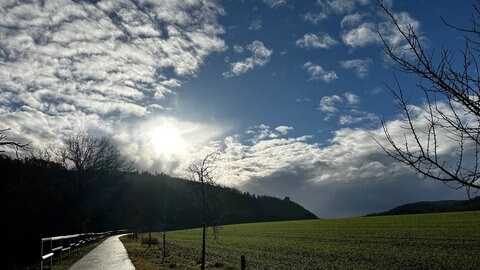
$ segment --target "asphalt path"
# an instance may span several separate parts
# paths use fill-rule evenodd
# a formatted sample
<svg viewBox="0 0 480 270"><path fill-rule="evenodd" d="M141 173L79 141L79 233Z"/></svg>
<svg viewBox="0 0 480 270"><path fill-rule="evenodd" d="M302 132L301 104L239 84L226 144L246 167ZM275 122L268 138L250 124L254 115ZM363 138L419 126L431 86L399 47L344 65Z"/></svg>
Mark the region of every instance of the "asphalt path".
<svg viewBox="0 0 480 270"><path fill-rule="evenodd" d="M88 269L111 270L131 270L135 269L129 258L126 250L123 244L118 238L124 235L116 235L108 238L101 244L87 254L78 261L71 267L68 269L73 270L84 270Z"/></svg>

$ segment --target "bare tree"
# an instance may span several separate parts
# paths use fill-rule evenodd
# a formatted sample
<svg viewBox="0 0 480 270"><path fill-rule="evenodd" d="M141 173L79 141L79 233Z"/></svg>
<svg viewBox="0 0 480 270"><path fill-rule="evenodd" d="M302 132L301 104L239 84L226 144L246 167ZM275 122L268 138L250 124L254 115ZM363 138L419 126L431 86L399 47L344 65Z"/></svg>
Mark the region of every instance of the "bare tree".
<svg viewBox="0 0 480 270"><path fill-rule="evenodd" d="M388 143L381 145L383 149L388 155L410 167L418 173L442 182L454 188L466 188L469 193L480 189L480 170L479 166L480 142L480 72L478 62L478 53L480 49L480 19L479 0L473 7L473 14L471 20L471 28L463 29L444 23L449 27L453 28L463 34L465 47L457 52L447 49L442 49L439 54L428 53L422 43L422 39L411 25L404 26L400 25L396 17L382 1L378 0L378 5L387 15L404 42L400 47L393 45L379 32L386 54L397 64L402 72L415 75L421 80L418 86L425 98L426 104L419 113L417 108L410 106L407 98L398 81L395 88L388 87L393 93L404 116L404 127L405 133L402 140L393 135L386 121L382 123L385 136ZM438 149L447 142L456 144L455 156L448 157ZM422 127L415 123L419 119L427 124Z"/></svg>
<svg viewBox="0 0 480 270"><path fill-rule="evenodd" d="M90 181L94 178L100 177L108 173L130 171L132 168L132 163L127 161L125 157L122 156L117 148L109 139L104 137L100 138L94 137L84 133L79 132L66 139L65 147L56 150L61 162L71 167L77 172L78 180L80 185L86 184L85 181Z"/></svg>
<svg viewBox="0 0 480 270"><path fill-rule="evenodd" d="M191 176L191 180L196 181L201 183L201 195L202 207L201 211L202 225L202 242L201 265L201 270L205 270L206 250L206 235L207 221L206 219L207 215L207 211L206 190L207 186L215 185L215 161L217 160L218 152L214 152L207 155L201 160L194 162L189 166L188 170Z"/></svg>
<svg viewBox="0 0 480 270"><path fill-rule="evenodd" d="M29 144L28 143L24 144L13 141L8 139L8 137L6 134L6 132L12 130L9 128L5 129L0 129L0 146L3 146L12 147L17 155L18 158L18 151L21 149L25 149L27 148ZM0 148L0 153L4 153L6 151L1 149Z"/></svg>

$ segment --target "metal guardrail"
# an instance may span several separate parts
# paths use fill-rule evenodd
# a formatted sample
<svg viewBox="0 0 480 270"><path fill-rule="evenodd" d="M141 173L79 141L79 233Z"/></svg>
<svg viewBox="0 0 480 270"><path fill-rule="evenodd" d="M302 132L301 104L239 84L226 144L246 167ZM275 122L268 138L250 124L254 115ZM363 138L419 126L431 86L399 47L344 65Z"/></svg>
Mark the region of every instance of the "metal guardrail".
<svg viewBox="0 0 480 270"><path fill-rule="evenodd" d="M58 236L51 237L41 238L41 246L40 269L43 270L44 268L44 262L49 259L50 263L48 268L51 269L53 264L53 258L56 254L60 256L60 263L62 263L63 259L67 252L69 257L72 251L74 252L88 244L94 242L103 238L107 236L119 234L124 233L128 233L130 230L114 230L116 231L111 231L95 233L87 233ZM45 247L45 243L49 243L50 243L49 247Z"/></svg>

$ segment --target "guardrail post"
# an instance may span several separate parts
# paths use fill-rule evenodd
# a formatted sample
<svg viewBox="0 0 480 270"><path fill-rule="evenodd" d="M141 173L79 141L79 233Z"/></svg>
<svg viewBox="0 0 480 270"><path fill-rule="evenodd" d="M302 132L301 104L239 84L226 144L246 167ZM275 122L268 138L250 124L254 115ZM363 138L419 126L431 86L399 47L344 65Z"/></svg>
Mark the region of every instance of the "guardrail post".
<svg viewBox="0 0 480 270"><path fill-rule="evenodd" d="M50 259L50 269L52 268L53 264L53 256L51 256ZM50 243L50 252L52 252L53 246L53 240L51 240Z"/></svg>
<svg viewBox="0 0 480 270"><path fill-rule="evenodd" d="M43 240L41 240L41 257L40 255L41 261L41 265L40 269L43 270Z"/></svg>
<svg viewBox="0 0 480 270"><path fill-rule="evenodd" d="M64 240L60 239L60 246L62 246L62 248L60 250L60 264L63 264L63 249L62 251L63 247L63 241Z"/></svg>

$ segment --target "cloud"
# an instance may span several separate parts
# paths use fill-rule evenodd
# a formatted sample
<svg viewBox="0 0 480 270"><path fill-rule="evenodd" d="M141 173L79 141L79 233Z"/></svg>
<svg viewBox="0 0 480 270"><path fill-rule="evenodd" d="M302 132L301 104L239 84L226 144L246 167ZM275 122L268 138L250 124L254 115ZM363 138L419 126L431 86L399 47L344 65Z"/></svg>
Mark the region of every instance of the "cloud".
<svg viewBox="0 0 480 270"><path fill-rule="evenodd" d="M321 80L327 83L329 83L337 79L338 79L338 77L335 71L327 71L323 69L320 65L316 65L311 62L306 62L303 66L303 67L307 72L310 76L309 80Z"/></svg>
<svg viewBox="0 0 480 270"><path fill-rule="evenodd" d="M360 122L377 123L378 123L380 119L379 118L378 116L372 113L369 113L361 111L356 109L351 109L348 115L341 115L339 118L339 124L342 125L348 125L355 124Z"/></svg>
<svg viewBox="0 0 480 270"><path fill-rule="evenodd" d="M288 170L296 163L303 163L307 160L313 161L316 144L311 144L307 143L311 136L302 136L294 138L284 138L277 136L271 136L272 133L282 133L280 132L271 130L264 125L262 129L259 128L251 129L251 132L241 135L227 136L221 144L222 152L218 167L222 172L220 181L223 183L238 186L253 179L269 176L277 171L281 168ZM304 166L311 166L305 163Z"/></svg>
<svg viewBox="0 0 480 270"><path fill-rule="evenodd" d="M398 31L390 19L386 14L382 13L374 20L373 16L368 16L365 14L356 13L345 16L342 20L341 26L344 30L342 36L343 43L352 48L357 48L375 44L381 44L382 42L379 33L381 34L387 44L395 48L406 48L407 45L403 36ZM426 38L421 35L420 26L420 22L412 17L408 12L397 12L391 11L399 26L403 31L408 32L406 27L411 26L413 29L419 36L420 41L426 42ZM369 18L366 21L362 22L365 18Z"/></svg>
<svg viewBox="0 0 480 270"><path fill-rule="evenodd" d="M262 21L260 19L256 19L252 21L251 21L250 25L248 29L251 30L258 30L262 29Z"/></svg>
<svg viewBox="0 0 480 270"><path fill-rule="evenodd" d="M9 137L14 138L23 143L29 143L32 148L45 148L50 145L62 145L65 138L79 130L87 130L96 135L105 135L112 121L106 121L102 119L97 115L91 114L87 114L65 106L65 110L53 116L27 106L23 106L12 112L8 112L0 114L0 129L11 128L11 132L9 132Z"/></svg>
<svg viewBox="0 0 480 270"><path fill-rule="evenodd" d="M330 9L330 10L337 14L342 14L349 13L353 12L358 5L367 5L371 3L371 1L369 0L328 0L324 1L321 2L324 2Z"/></svg>
<svg viewBox="0 0 480 270"><path fill-rule="evenodd" d="M344 102L343 101L342 97L341 97L337 95L333 95L329 96L325 96L321 98L320 103L317 109L323 112L331 112L329 113L337 112L338 110L336 106L340 103Z"/></svg>
<svg viewBox="0 0 480 270"><path fill-rule="evenodd" d="M194 160L212 150L216 140L229 131L228 125L221 125L217 123L201 122L196 122L163 116L158 116L141 122L136 122L117 124L110 130L112 138L120 145L121 152L133 160L138 168L142 170L153 171L157 171L180 176L184 176L187 167ZM197 135L202 133L202 137Z"/></svg>
<svg viewBox="0 0 480 270"><path fill-rule="evenodd" d="M308 12L302 16L303 20L308 21L315 25L316 25L322 21L327 19L328 17L328 15L324 12L320 12L316 13Z"/></svg>
<svg viewBox="0 0 480 270"><path fill-rule="evenodd" d="M340 61L340 64L343 68L348 69L352 69L354 70L356 75L360 78L364 78L369 75L368 74L370 66L372 63L372 59L368 58L366 59L353 59L344 61Z"/></svg>
<svg viewBox="0 0 480 270"><path fill-rule="evenodd" d="M263 2L269 6L269 7L274 8L286 5L288 2L288 0L263 0Z"/></svg>
<svg viewBox="0 0 480 270"><path fill-rule="evenodd" d="M293 127L289 126L277 126L273 131L268 125L262 124L260 125L254 126L249 128L249 129L244 133L249 135L252 137L247 141L253 142L257 142L266 138L278 138L287 135L290 131L294 129Z"/></svg>
<svg viewBox="0 0 480 270"><path fill-rule="evenodd" d="M376 87L374 88L369 91L372 95L376 95L384 91L383 90L381 87Z"/></svg>
<svg viewBox="0 0 480 270"><path fill-rule="evenodd" d="M354 26L359 24L366 15L367 14L357 13L359 12L353 14L349 14L343 17L341 21L341 28L349 27Z"/></svg>
<svg viewBox="0 0 480 270"><path fill-rule="evenodd" d="M242 53L244 52L244 48L242 46L238 45L234 45L233 48L234 52L237 53Z"/></svg>
<svg viewBox="0 0 480 270"><path fill-rule="evenodd" d="M231 63L230 71L222 73L225 78L228 78L241 75L253 69L258 66L264 66L270 61L270 57L273 51L267 48L261 41L255 40L250 44L246 47L252 54L252 56L247 58L242 61Z"/></svg>
<svg viewBox="0 0 480 270"><path fill-rule="evenodd" d="M348 92L344 94L344 96L346 100L349 105L354 105L360 103L360 98L356 95L350 92Z"/></svg>
<svg viewBox="0 0 480 270"><path fill-rule="evenodd" d="M339 15L348 13L352 13L358 6L363 6L368 5L373 1L367 0L317 0L317 3L321 10L317 12L309 12L303 15L303 19L312 23L316 25L322 21L328 19L331 14L335 14Z"/></svg>
<svg viewBox="0 0 480 270"><path fill-rule="evenodd" d="M335 45L339 43L331 37L328 33L321 33L315 34L311 33L307 33L301 38L296 41L296 45L302 48L318 48L327 49Z"/></svg>
<svg viewBox="0 0 480 270"><path fill-rule="evenodd" d="M342 38L345 44L353 48L364 47L373 44L377 44L381 41L376 30L377 26L373 23L367 22L345 32L342 36Z"/></svg>
<svg viewBox="0 0 480 270"><path fill-rule="evenodd" d="M357 109L356 107L360 102L360 97L350 92L347 92L342 95L337 95L323 96L321 99L317 108L320 111L326 113L324 120L327 121L329 120L337 114L341 112L342 114L339 118L339 125L346 125L353 124L366 121L371 122L379 119L375 114L371 113L364 112Z"/></svg>
<svg viewBox="0 0 480 270"><path fill-rule="evenodd" d="M275 131L279 132L282 135L287 135L289 131L293 130L294 128L290 126L279 126L275 128Z"/></svg>
<svg viewBox="0 0 480 270"><path fill-rule="evenodd" d="M309 98L299 98L301 97L297 98L294 100L298 103L310 103L311 101L311 99Z"/></svg>
<svg viewBox="0 0 480 270"><path fill-rule="evenodd" d="M403 47L407 45L404 38L397 30L391 21L387 19L386 21L379 23L379 32L384 38L388 44L394 47ZM411 17L409 13L405 12L394 12L393 15L397 22L399 26L403 31L408 32L408 27L412 27L413 30L419 35L421 34L420 29L420 22L417 20ZM421 41L426 38L422 36L419 36Z"/></svg>

